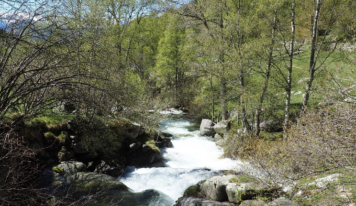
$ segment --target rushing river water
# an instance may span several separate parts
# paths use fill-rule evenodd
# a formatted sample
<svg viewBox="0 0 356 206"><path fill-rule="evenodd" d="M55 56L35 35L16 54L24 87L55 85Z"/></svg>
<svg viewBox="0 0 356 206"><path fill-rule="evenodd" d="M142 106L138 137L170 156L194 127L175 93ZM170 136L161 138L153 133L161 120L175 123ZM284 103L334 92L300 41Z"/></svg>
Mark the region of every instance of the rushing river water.
<svg viewBox="0 0 356 206"><path fill-rule="evenodd" d="M161 149L166 167L148 168L139 168L141 169L129 168L128 172L119 180L136 192L139 192L148 189L155 189L169 196L163 201L157 200L150 205L167 206L168 201L172 206L176 200L183 195L185 189L209 177L213 176L223 170L237 169L241 166L241 162L221 157L223 153L222 149L217 146L212 138L200 135L199 130L191 131L188 129L195 125L184 118L167 120L160 123L160 130L174 135L171 137L174 148Z"/></svg>

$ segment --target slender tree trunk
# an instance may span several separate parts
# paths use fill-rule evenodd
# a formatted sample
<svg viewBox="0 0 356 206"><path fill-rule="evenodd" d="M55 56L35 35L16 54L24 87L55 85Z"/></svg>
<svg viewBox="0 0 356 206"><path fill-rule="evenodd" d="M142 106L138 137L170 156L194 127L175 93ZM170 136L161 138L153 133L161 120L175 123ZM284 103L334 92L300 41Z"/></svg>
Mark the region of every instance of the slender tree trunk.
<svg viewBox="0 0 356 206"><path fill-rule="evenodd" d="M316 3L316 10L315 10L313 26L312 33L311 52L310 57L309 74L309 78L306 86L305 93L303 100L303 104L301 109L301 113L304 113L309 99L315 72L316 61L315 57L317 40L318 21L320 14L320 10L323 0L317 0Z"/></svg>
<svg viewBox="0 0 356 206"><path fill-rule="evenodd" d="M211 119L214 123L214 114L215 116L214 111L215 104L214 95L213 86L212 82L212 78L210 78L210 85L212 96L212 106L211 104L212 108L212 115Z"/></svg>
<svg viewBox="0 0 356 206"><path fill-rule="evenodd" d="M250 133L251 131L251 127L247 119L246 111L245 106L244 98L241 94L240 98L241 116L242 127L245 129L246 129L247 133ZM241 90L245 91L245 87L244 74L243 70L241 68L239 78Z"/></svg>
<svg viewBox="0 0 356 206"><path fill-rule="evenodd" d="M240 68L239 81L240 87L242 91L242 93L240 96L240 109L242 128L245 129L246 129L247 133L250 133L251 131L251 127L248 121L246 113L245 102L243 93L245 92L245 75L243 67L240 61L239 68ZM239 50L241 46L243 43L242 39L242 35L240 33L240 27L241 9L242 9L241 4L241 0L239 0L238 3L238 7L237 26L238 38L237 45L238 43L237 49L238 47L239 52L238 52L241 59L243 58L240 50Z"/></svg>
<svg viewBox="0 0 356 206"><path fill-rule="evenodd" d="M271 46L270 44L268 59L266 71L265 76L266 74L265 79L260 97L257 108L255 118L256 129L255 134L257 136L259 136L260 132L260 119L262 107L264 100L268 87L270 75L271 68L273 57L273 51L275 39L274 41L274 35L276 24L276 17L274 17L273 22L271 34Z"/></svg>
<svg viewBox="0 0 356 206"><path fill-rule="evenodd" d="M225 57L224 50L222 50L220 54L220 56L219 61L222 67L221 75L220 80L220 99L222 116L222 120L226 120L228 119L227 102L226 91L227 93L227 82L225 76ZM221 13L220 23L221 41L224 41L224 35L223 28L224 30L223 19L222 14Z"/></svg>
<svg viewBox="0 0 356 206"><path fill-rule="evenodd" d="M175 70L175 100L176 104L178 104L178 97L177 99L178 93L178 67L176 67ZM177 106L179 105L175 105Z"/></svg>
<svg viewBox="0 0 356 206"><path fill-rule="evenodd" d="M289 63L287 79L286 95L285 108L284 127L288 129L288 125L290 117L290 110L291 94L292 80L293 62L294 54L295 34L295 0L293 0L292 3L291 25L291 37L289 49Z"/></svg>
<svg viewBox="0 0 356 206"><path fill-rule="evenodd" d="M226 99L226 80L225 78L221 78L220 87L220 100L221 106L222 120L227 120L228 118L227 104Z"/></svg>

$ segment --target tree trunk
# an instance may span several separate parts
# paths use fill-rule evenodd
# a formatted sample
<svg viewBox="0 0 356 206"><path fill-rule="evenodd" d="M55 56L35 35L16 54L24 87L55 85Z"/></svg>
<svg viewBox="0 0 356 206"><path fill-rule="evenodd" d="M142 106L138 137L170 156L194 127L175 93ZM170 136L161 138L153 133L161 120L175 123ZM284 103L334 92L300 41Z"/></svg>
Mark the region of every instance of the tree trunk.
<svg viewBox="0 0 356 206"><path fill-rule="evenodd" d="M212 78L210 78L210 85L212 96L212 106L211 104L212 108L212 115L211 119L214 123L214 114L215 116L214 111L215 104L214 95L213 86L212 82Z"/></svg>
<svg viewBox="0 0 356 206"><path fill-rule="evenodd" d="M247 133L250 133L251 131L251 127L247 119L246 114L245 104L243 95L241 95L240 98L241 116L242 127L245 129L246 129ZM239 77L240 85L240 86L243 91L245 90L244 73L242 69L241 68Z"/></svg>
<svg viewBox="0 0 356 206"><path fill-rule="evenodd" d="M316 8L314 18L312 33L311 52L310 56L309 75L309 79L305 90L305 94L303 100L303 104L301 109L301 113L304 113L309 100L310 94L311 89L314 78L316 62L315 56L316 50L317 39L318 21L320 14L320 10L323 0L317 0L316 3Z"/></svg>
<svg viewBox="0 0 356 206"><path fill-rule="evenodd" d="M289 121L290 117L290 108L291 94L292 80L293 62L294 54L295 34L295 0L293 0L292 3L291 25L291 37L289 49L289 63L287 79L286 96L285 106L285 110L284 127L287 128L288 128Z"/></svg>
<svg viewBox="0 0 356 206"><path fill-rule="evenodd" d="M265 79L260 97L257 108L255 118L256 129L255 134L257 136L259 136L260 132L260 117L263 103L268 87L269 80L270 76L271 67L273 58L273 51L275 39L274 41L274 35L276 24L276 17L274 17L273 22L271 34L271 44L269 50L268 60L267 65L265 76Z"/></svg>
<svg viewBox="0 0 356 206"><path fill-rule="evenodd" d="M225 78L221 78L220 87L220 100L221 106L222 120L227 120L228 118L227 104L226 99L226 80Z"/></svg>

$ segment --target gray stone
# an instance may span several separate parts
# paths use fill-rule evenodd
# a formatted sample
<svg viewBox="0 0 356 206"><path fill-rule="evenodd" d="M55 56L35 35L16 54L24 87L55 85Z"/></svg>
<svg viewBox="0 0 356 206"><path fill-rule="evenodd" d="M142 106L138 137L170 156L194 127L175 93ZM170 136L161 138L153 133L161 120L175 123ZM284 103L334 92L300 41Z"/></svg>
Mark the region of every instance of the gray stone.
<svg viewBox="0 0 356 206"><path fill-rule="evenodd" d="M273 201L267 204L269 206L296 206L296 204L289 200L283 197L279 197L281 198L276 199Z"/></svg>
<svg viewBox="0 0 356 206"><path fill-rule="evenodd" d="M215 201L226 201L228 200L228 196L226 192L226 186L232 178L236 178L238 176L234 175L227 175L225 176L215 176L208 179L202 184L200 189L201 189L202 194L206 196L208 198Z"/></svg>
<svg viewBox="0 0 356 206"><path fill-rule="evenodd" d="M314 185L317 187L315 188L322 189L326 189L329 184L333 182L338 181L338 178L342 175L337 173L336 174L332 174L325 177L316 179L316 180L311 183L308 184L308 186L312 186Z"/></svg>
<svg viewBox="0 0 356 206"><path fill-rule="evenodd" d="M243 201L240 205L241 206L265 206L267 205L264 201L260 200L247 200Z"/></svg>
<svg viewBox="0 0 356 206"><path fill-rule="evenodd" d="M221 202L205 199L201 198L189 197L182 197L181 199L180 197L174 206L235 206L235 204L226 202Z"/></svg>
<svg viewBox="0 0 356 206"><path fill-rule="evenodd" d="M213 125L215 124L210 120L208 119L202 119L202 121L200 125L200 135L207 136L213 136L215 133Z"/></svg>
<svg viewBox="0 0 356 206"><path fill-rule="evenodd" d="M100 173L109 175L116 178L124 174L125 173L125 169L116 164L116 165L113 166L108 164L104 161L102 160L100 164L96 166L94 172L96 173Z"/></svg>
<svg viewBox="0 0 356 206"><path fill-rule="evenodd" d="M155 145L159 148L172 148L173 146L173 145L170 138L165 136L162 134L160 134L157 138L155 142ZM167 132L166 134L168 134Z"/></svg>
<svg viewBox="0 0 356 206"><path fill-rule="evenodd" d="M264 131L271 132L276 132L281 131L283 130L282 125L278 122L274 120L267 120L260 123L260 129Z"/></svg>
<svg viewBox="0 0 356 206"><path fill-rule="evenodd" d="M175 202L171 198L164 194L158 191L154 190L146 190L142 192L136 193L131 192L128 187L114 178L110 176L104 174L100 174L94 173L88 172L90 173L77 173L68 177L63 178L59 178L51 185L54 187L62 187L63 190L67 190L66 194L69 194L68 199L72 199L73 201L80 200L85 200L87 205L108 205L109 202L116 203L120 202L120 205L133 206L138 206L149 205L153 202L158 205L171 205ZM90 197L87 199L84 197Z"/></svg>
<svg viewBox="0 0 356 206"><path fill-rule="evenodd" d="M258 185L255 183L228 183L226 186L226 191L228 198L228 199L230 202L239 203L243 200L247 200L251 199L256 196L257 193L263 190L267 190L267 188L262 188Z"/></svg>
<svg viewBox="0 0 356 206"><path fill-rule="evenodd" d="M350 97L347 98L343 100L343 101L347 103L356 103L356 98Z"/></svg>
<svg viewBox="0 0 356 206"><path fill-rule="evenodd" d="M225 121L218 122L214 127L215 132L220 134L224 134L228 132L230 128L230 121L228 120L223 120Z"/></svg>
<svg viewBox="0 0 356 206"><path fill-rule="evenodd" d="M216 133L214 137L215 141L215 143L219 146L223 146L225 144L225 140L224 139L220 134Z"/></svg>
<svg viewBox="0 0 356 206"><path fill-rule="evenodd" d="M57 168L61 168L63 170L64 174L68 176L71 175L75 174L79 172L85 172L86 170L87 169L85 164L81 162L71 161L67 161L69 162L60 162L62 163L56 166Z"/></svg>

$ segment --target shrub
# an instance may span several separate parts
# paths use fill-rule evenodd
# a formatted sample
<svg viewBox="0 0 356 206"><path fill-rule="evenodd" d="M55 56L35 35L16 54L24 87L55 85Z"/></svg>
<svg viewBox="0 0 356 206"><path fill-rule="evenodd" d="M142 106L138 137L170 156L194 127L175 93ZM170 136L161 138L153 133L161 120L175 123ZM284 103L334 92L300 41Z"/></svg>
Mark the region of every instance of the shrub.
<svg viewBox="0 0 356 206"><path fill-rule="evenodd" d="M283 141L265 143L261 143L262 140L250 140L244 143L239 147L250 148L249 155L246 159L259 171L262 171L264 178L261 178L268 184L291 185L296 181L300 179L346 168L354 168L356 165L356 157L355 153L356 149L356 120L355 109L353 105L343 104L338 104L332 107L312 110L300 117L295 125L294 125L285 133L286 137Z"/></svg>

